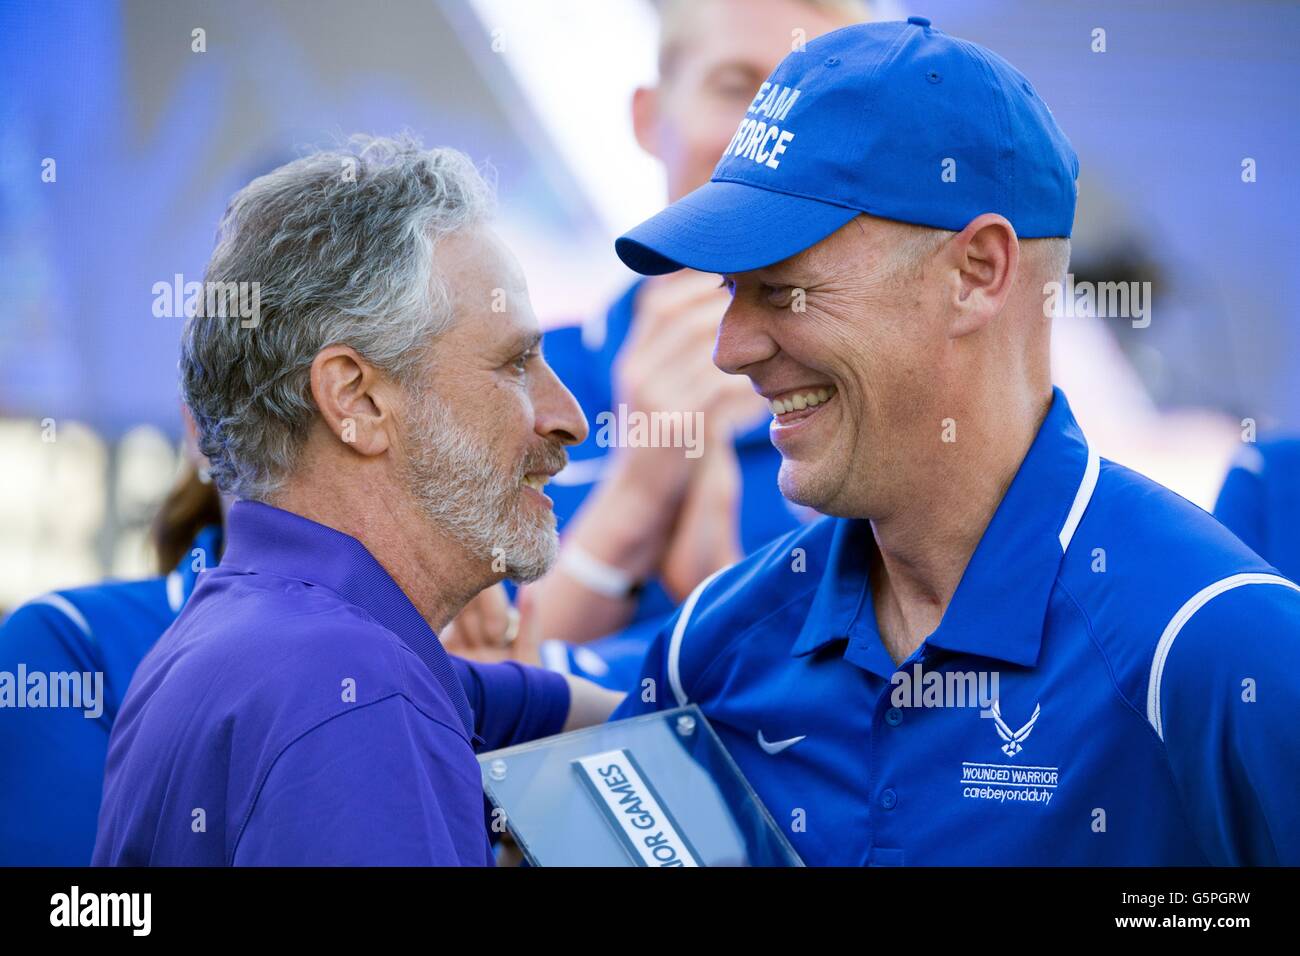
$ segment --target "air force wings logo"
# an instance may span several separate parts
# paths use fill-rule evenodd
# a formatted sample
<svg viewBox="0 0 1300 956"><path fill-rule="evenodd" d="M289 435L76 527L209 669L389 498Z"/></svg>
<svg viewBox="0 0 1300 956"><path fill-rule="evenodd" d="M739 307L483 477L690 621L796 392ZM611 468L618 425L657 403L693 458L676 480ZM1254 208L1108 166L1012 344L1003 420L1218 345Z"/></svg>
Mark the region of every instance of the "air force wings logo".
<svg viewBox="0 0 1300 956"><path fill-rule="evenodd" d="M1001 806L1030 803L1045 806L1051 802L1060 783L1061 773L1059 767L1014 763L991 763L976 761L963 761L961 767L961 798L985 801ZM1014 731L1003 718L999 699L995 697L989 707L980 711L980 718L991 718L998 736L1004 742L1000 749L1007 758L1014 758L1022 751L1041 714L1041 702L1036 704L1027 722ZM1044 759L1035 759L1034 764L1046 763ZM1036 753L1042 755L1043 751L1036 748Z"/></svg>
<svg viewBox="0 0 1300 956"><path fill-rule="evenodd" d="M1023 748L1023 743L1029 736L1041 712L1041 705L1037 703L1030 719L1021 727L1013 731L1003 718L1000 712L1000 700L994 700L991 710L991 716L994 722L997 733L1005 743L1001 749L1006 756L1011 757L1019 753Z"/></svg>

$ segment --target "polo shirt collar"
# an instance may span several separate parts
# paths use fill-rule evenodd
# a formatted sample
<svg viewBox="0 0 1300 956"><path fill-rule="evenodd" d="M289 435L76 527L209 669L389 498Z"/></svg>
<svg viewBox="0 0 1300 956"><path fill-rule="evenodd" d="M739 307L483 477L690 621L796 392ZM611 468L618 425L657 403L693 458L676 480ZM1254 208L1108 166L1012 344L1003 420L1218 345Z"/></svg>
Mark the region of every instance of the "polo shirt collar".
<svg viewBox="0 0 1300 956"><path fill-rule="evenodd" d="M848 640L862 626L869 626L871 633L875 633L875 619L868 579L868 570L875 545L869 523L861 519L835 518L831 541L825 570L820 580L803 627L792 648L792 657L814 653L833 641Z"/></svg>
<svg viewBox="0 0 1300 956"><path fill-rule="evenodd" d="M474 740L474 725L469 701L437 636L392 577L359 541L348 535L298 515L260 502L241 500L232 504L227 523L227 546L221 562L222 568L253 573L268 573L327 588L368 613L377 622L398 636L425 664L447 693L462 721L468 739Z"/></svg>
<svg viewBox="0 0 1300 956"><path fill-rule="evenodd" d="M1052 404L1014 478L976 548L938 628L926 639L928 645L1030 667L1038 660L1048 604L1065 551L1096 485L1099 463L1075 421L1063 392L1054 388ZM887 678L896 668L879 638L867 575L875 543L868 521L837 518L827 568L791 654L808 655L836 640L847 640L845 658Z"/></svg>

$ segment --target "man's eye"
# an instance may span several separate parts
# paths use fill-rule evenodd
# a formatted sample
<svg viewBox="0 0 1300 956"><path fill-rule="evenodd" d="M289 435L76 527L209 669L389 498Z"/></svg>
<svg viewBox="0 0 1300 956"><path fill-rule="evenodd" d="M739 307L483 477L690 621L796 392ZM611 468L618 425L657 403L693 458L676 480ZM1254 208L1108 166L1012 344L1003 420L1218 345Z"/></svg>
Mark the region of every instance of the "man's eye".
<svg viewBox="0 0 1300 956"><path fill-rule="evenodd" d="M788 286L778 286L764 285L764 294L766 298L772 305L783 308L791 305L793 288Z"/></svg>
<svg viewBox="0 0 1300 956"><path fill-rule="evenodd" d="M755 91L750 84L742 82L722 83L717 88L719 94L723 97L738 102L743 102L747 104L753 99Z"/></svg>
<svg viewBox="0 0 1300 956"><path fill-rule="evenodd" d="M529 350L514 359L511 364L518 371L522 373L527 371L527 366L530 361L535 358L537 354L536 350Z"/></svg>

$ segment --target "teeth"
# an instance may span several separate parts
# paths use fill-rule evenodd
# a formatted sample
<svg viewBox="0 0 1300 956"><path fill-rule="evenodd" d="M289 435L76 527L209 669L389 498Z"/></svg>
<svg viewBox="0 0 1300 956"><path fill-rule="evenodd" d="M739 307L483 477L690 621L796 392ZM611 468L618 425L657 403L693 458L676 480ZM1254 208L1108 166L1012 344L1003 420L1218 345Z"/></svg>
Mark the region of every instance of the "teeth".
<svg viewBox="0 0 1300 956"><path fill-rule="evenodd" d="M540 492L548 482L549 476L542 474L531 474L524 477L523 483L532 489Z"/></svg>
<svg viewBox="0 0 1300 956"><path fill-rule="evenodd" d="M816 406L829 400L834 393L833 387L831 388L820 388L814 391L796 394L783 398L769 400L769 405L773 415L779 415Z"/></svg>

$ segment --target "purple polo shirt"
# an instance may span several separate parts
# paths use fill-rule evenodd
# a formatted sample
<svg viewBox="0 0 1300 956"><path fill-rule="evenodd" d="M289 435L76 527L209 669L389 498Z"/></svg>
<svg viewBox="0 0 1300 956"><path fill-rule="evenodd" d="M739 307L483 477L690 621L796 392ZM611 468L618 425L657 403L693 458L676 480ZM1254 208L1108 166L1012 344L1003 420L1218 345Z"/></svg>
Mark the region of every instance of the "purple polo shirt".
<svg viewBox="0 0 1300 956"><path fill-rule="evenodd" d="M476 744L492 749L559 732L570 704L567 684L560 675L515 664L480 665L452 658L394 580L355 538L264 503L240 501L229 513L227 548L220 566L205 571L181 614L139 665L112 731L93 863L97 865L491 865Z"/></svg>

